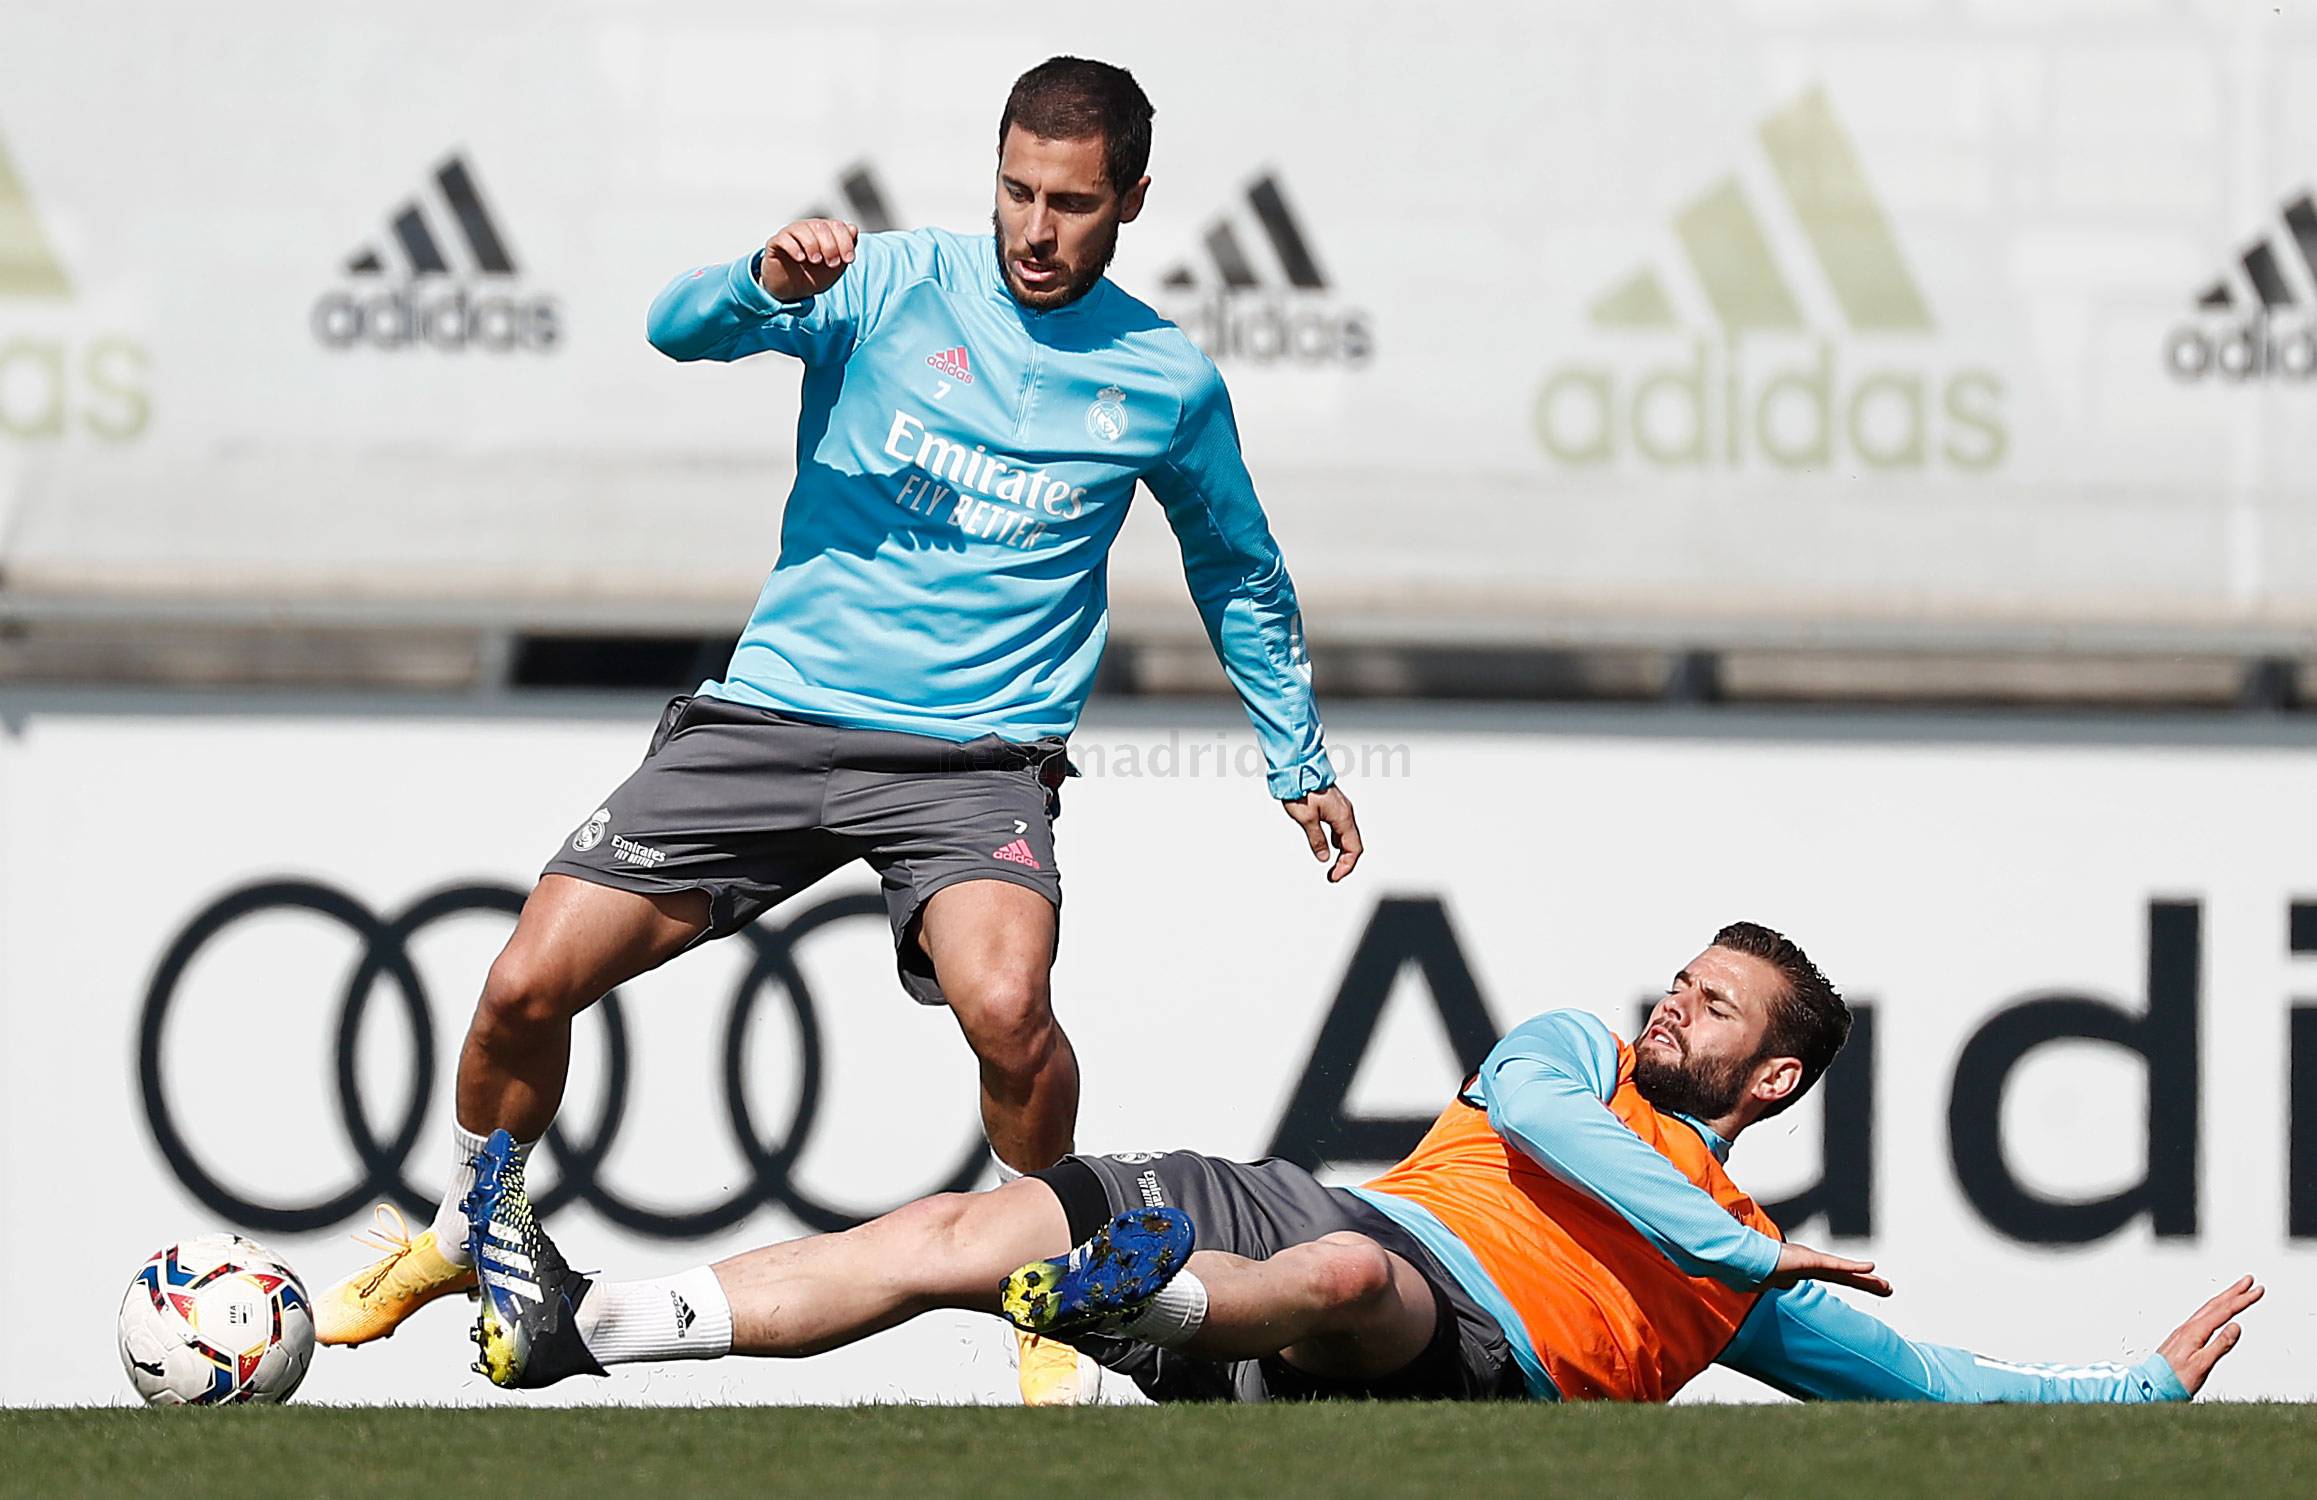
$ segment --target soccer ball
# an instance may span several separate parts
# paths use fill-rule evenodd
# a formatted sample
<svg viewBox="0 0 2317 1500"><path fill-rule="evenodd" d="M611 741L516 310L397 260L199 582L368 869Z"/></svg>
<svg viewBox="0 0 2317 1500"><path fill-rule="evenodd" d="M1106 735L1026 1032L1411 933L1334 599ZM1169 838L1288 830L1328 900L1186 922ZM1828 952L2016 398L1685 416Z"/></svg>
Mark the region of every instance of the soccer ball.
<svg viewBox="0 0 2317 1500"><path fill-rule="evenodd" d="M255 1243L239 1236L219 1234L190 1239L154 1253L129 1286L117 1313L119 1349L129 1379L145 1402L156 1406L287 1401L298 1387L313 1357L315 1338L311 1301L293 1270Z"/></svg>

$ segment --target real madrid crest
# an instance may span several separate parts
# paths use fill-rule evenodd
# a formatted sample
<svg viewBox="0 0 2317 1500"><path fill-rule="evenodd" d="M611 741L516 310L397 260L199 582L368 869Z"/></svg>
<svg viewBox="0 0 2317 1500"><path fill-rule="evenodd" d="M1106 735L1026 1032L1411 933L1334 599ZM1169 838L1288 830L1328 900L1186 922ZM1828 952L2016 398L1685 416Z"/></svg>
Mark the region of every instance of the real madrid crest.
<svg viewBox="0 0 2317 1500"><path fill-rule="evenodd" d="M1125 393L1118 386L1107 386L1099 391L1096 399L1087 409L1085 421L1088 431L1097 438L1114 443L1121 439L1127 430L1128 418L1123 402Z"/></svg>
<svg viewBox="0 0 2317 1500"><path fill-rule="evenodd" d="M611 814L608 808L598 808L587 822L576 832L571 842L574 851L587 852L596 847L603 839Z"/></svg>

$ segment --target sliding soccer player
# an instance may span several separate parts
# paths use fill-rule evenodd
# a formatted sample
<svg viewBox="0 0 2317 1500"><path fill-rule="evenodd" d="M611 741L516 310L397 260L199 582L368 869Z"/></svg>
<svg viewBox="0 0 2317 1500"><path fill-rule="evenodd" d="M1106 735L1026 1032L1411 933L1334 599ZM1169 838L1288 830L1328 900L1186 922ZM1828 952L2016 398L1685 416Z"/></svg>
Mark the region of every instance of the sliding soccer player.
<svg viewBox="0 0 2317 1500"><path fill-rule="evenodd" d="M530 1230L519 1161L502 1135L485 1149L470 1210L482 1263L524 1267L532 1295L485 1294L507 1334L482 1362L501 1385L531 1388L619 1363L739 1354L796 1357L833 1349L938 1307L1002 1313L1021 1327L1073 1340L1158 1400L1377 1398L1664 1401L1715 1362L1805 1399L2147 1403L2191 1398L2241 1334L2235 1318L2263 1295L2249 1276L2222 1290L2137 1364L2022 1365L1909 1339L1825 1289L1825 1282L1888 1296L1873 1267L1789 1243L1723 1168L1733 1141L1808 1092L1848 1035L1849 1009L1801 948L1766 927L1735 923L1681 971L1631 1046L1584 1012L1535 1016L1499 1042L1407 1160L1359 1189L1330 1188L1285 1162L1246 1164L1197 1155L1077 1157L986 1194L931 1197L847 1233L795 1241L653 1281L597 1282L572 1272L550 1241Z"/></svg>
<svg viewBox="0 0 2317 1500"><path fill-rule="evenodd" d="M947 1004L979 1061L982 1119L1001 1178L1049 1166L1073 1149L1079 1070L1048 996L1062 894L1053 831L1067 750L1107 636L1106 560L1139 484L1155 495L1179 538L1190 592L1268 760L1268 784L1336 882L1361 858L1357 821L1324 752L1296 594L1252 486L1220 375L1184 334L1104 277L1120 231L1144 206L1153 108L1128 72L1102 63L1055 57L1017 80L1000 119L993 234L869 233L823 218L792 223L747 256L680 274L650 308L650 340L673 359L728 361L773 351L804 363L796 479L783 512L780 554L723 678L668 706L639 768L586 816L548 865L486 983L458 1065L454 1175L431 1228L317 1299L320 1340L351 1345L386 1335L423 1302L475 1285L461 1205L486 1135L505 1129L526 1153L555 1117L566 1082L573 1019L606 992L704 939L726 936L841 866L864 859L882 878L902 987L922 1004ZM1076 1354L1030 1347L1022 1370L1029 1399L1065 1397L1079 1376Z"/></svg>

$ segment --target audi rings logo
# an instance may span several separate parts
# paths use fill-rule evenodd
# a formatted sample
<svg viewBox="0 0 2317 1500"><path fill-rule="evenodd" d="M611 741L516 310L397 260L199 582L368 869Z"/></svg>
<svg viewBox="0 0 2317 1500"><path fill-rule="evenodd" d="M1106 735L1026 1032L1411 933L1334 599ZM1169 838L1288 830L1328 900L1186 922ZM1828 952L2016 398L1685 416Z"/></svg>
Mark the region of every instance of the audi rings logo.
<svg viewBox="0 0 2317 1500"><path fill-rule="evenodd" d="M525 897L513 887L472 883L434 891L393 917L380 916L343 891L309 881L276 881L232 890L196 915L168 948L151 981L140 1024L139 1073L143 1104L155 1143L175 1175L199 1202L235 1225L259 1232L301 1233L330 1228L377 1199L391 1200L416 1216L432 1217L440 1184L411 1178L413 1149L444 1134L449 1111L435 1108L435 1024L432 1005L408 950L413 934L432 923L468 912L519 914ZM363 950L340 999L335 1035L337 1113L355 1168L343 1187L322 1197L292 1202L256 1198L229 1186L196 1156L167 1101L163 1041L169 1012L189 968L207 945L236 925L284 912L319 915L353 932ZM726 1195L673 1211L643 1206L606 1182L602 1167L628 1117L629 1045L617 990L596 1005L607 1038L603 1113L590 1139L551 1126L546 1141L562 1175L535 1198L543 1215L576 1201L631 1232L668 1239L700 1238L737 1225L761 1207L778 1204L816 1232L846 1229L883 1210L860 1214L815 1198L796 1183L792 1171L814 1132L826 1077L814 998L793 953L797 942L819 929L852 918L885 920L881 898L864 892L827 899L778 927L761 922L744 931L754 957L730 999L723 1034L722 1083L732 1134L753 1174ZM744 1062L751 1019L768 994L777 991L793 1011L799 1045L797 1099L786 1120L769 1136L749 1097ZM384 1121L364 1087L357 1054L365 1016L383 983L398 1002L414 1060L408 1084ZM987 1150L976 1131L960 1148L946 1177L926 1191L963 1191L979 1179Z"/></svg>

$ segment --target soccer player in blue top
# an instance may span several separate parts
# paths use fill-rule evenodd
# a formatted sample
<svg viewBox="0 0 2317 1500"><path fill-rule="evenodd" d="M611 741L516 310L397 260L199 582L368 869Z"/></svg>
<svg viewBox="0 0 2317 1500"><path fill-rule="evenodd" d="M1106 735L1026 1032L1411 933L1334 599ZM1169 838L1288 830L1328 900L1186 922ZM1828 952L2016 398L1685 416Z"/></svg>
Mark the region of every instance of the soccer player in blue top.
<svg viewBox="0 0 2317 1500"><path fill-rule="evenodd" d="M774 351L804 363L796 478L783 513L779 555L723 678L669 704L640 767L586 816L548 864L484 989L459 1060L453 1178L429 1231L388 1236L386 1255L318 1299L321 1341L354 1344L385 1335L426 1300L475 1285L462 1209L477 1152L495 1129L534 1143L554 1118L565 1083L573 1018L609 990L705 939L727 935L844 864L865 859L882 877L902 986L921 1003L948 1004L980 1062L982 1120L1002 1178L1047 1167L1071 1152L1079 1086L1075 1057L1048 1004L1061 894L1052 832L1066 752L1107 636L1106 560L1139 482L1158 499L1179 539L1190 592L1269 763L1268 785L1338 882L1358 863L1362 840L1324 749L1295 591L1250 481L1220 375L1183 333L1104 277L1120 231L1144 206L1153 109L1128 72L1102 63L1055 57L1017 80L1000 122L993 235L860 232L827 218L790 223L750 255L680 273L649 309L649 339L672 359L729 361Z"/></svg>

